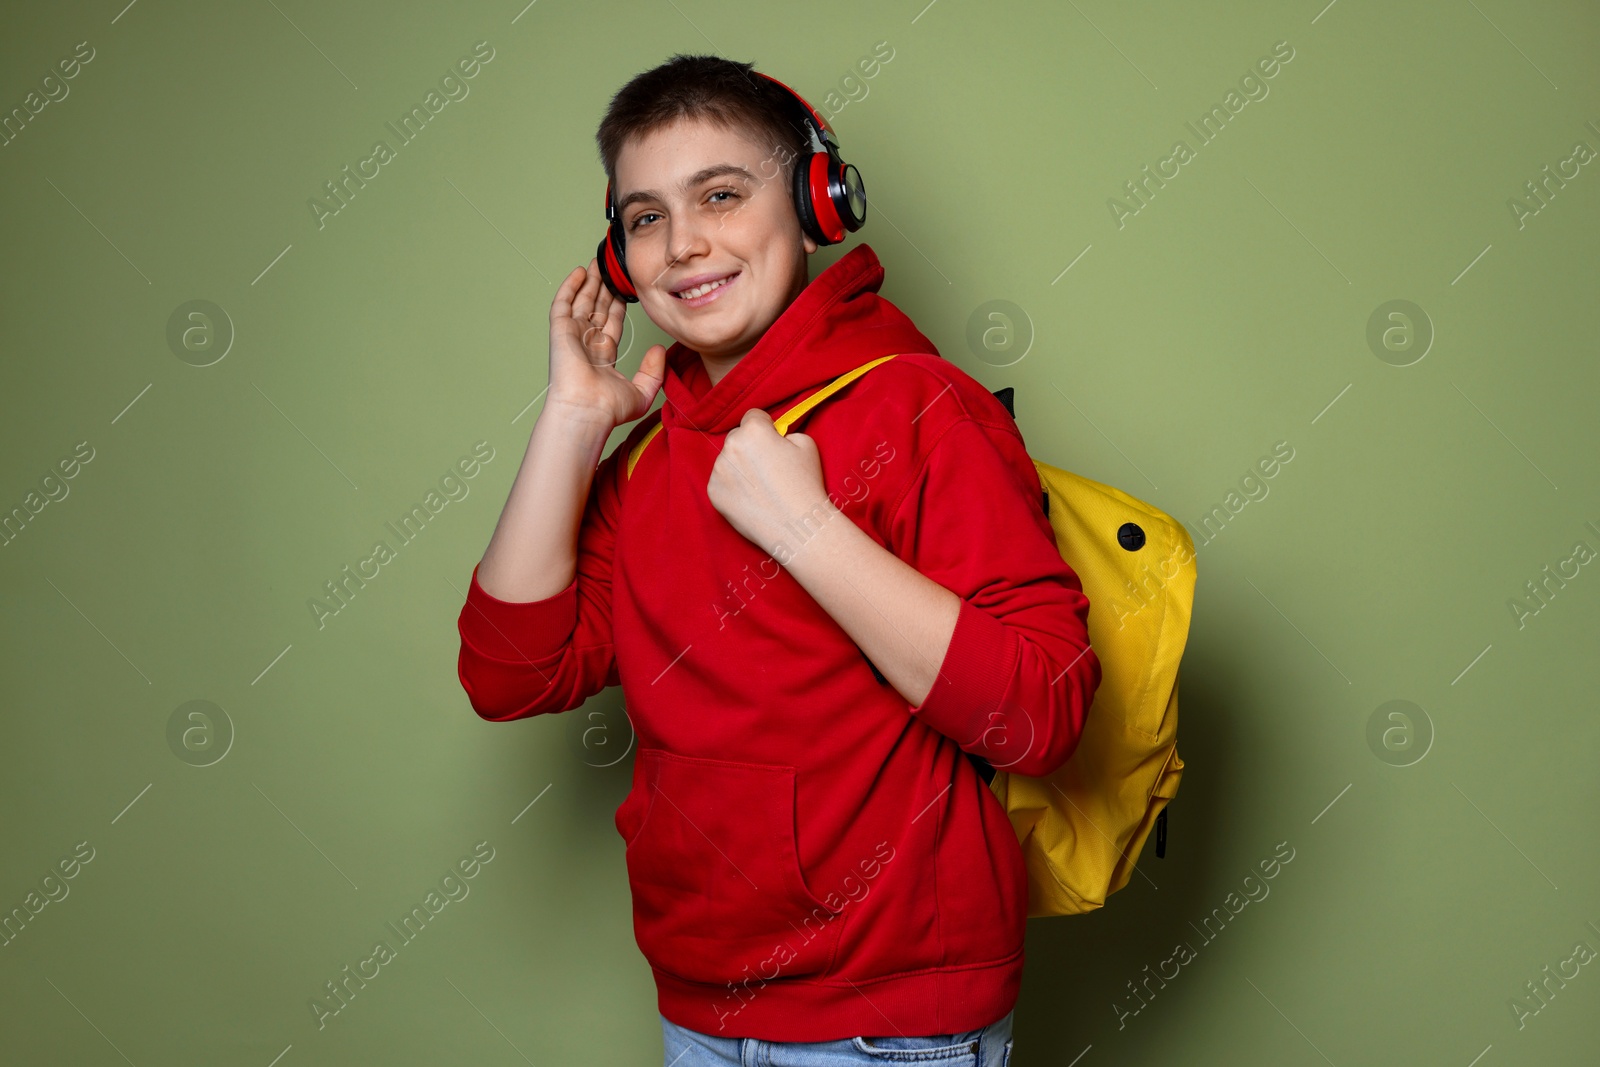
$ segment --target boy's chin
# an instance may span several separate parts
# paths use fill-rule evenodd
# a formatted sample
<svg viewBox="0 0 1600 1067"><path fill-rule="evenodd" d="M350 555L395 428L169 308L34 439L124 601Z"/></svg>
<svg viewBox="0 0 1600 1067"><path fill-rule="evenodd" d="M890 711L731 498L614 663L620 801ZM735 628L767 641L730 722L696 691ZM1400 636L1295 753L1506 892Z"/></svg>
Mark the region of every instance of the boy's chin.
<svg viewBox="0 0 1600 1067"><path fill-rule="evenodd" d="M692 337L677 338L683 346L692 351L703 354L717 355L728 351L736 345L739 339L737 335L719 332L714 334L703 334Z"/></svg>
<svg viewBox="0 0 1600 1067"><path fill-rule="evenodd" d="M682 336L669 330L663 330L671 337L686 348L700 354L709 354L715 356L742 348L748 349L749 345L743 343L743 339L752 335L743 330L707 332L690 336ZM754 332L752 344L762 336L771 325L770 321Z"/></svg>

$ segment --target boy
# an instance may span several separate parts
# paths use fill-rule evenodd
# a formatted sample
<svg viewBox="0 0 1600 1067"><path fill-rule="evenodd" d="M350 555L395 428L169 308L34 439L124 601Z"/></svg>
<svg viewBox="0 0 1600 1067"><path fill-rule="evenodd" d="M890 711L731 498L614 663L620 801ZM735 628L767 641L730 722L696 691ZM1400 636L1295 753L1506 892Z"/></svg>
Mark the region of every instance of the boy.
<svg viewBox="0 0 1600 1067"><path fill-rule="evenodd" d="M796 99L747 65L710 56L677 56L618 91L596 136L625 238L625 268L645 314L677 343L651 346L631 380L614 368L625 303L602 285L597 259L567 275L552 303L549 390L525 457L460 615L459 677L479 717L496 722L575 708L604 686L621 684L638 740L631 791L614 816L626 848L636 939L655 976L668 1062L768 1062L749 1046L786 1043L785 1063L876 1063L890 1049L938 1062L1000 1064L1009 1056L1011 1014L1020 990L1027 895L1023 858L1009 819L969 756L1022 775L1046 775L1069 758L1101 675L1086 629L1088 602L1041 509L1039 481L1013 419L983 385L946 361L900 310L877 294L884 272L869 245L858 245L812 281L806 257L819 247L798 211L793 171L816 146ZM773 419L850 369L892 355L806 416L805 432L778 433ZM614 426L642 421L602 462L599 455Z"/></svg>

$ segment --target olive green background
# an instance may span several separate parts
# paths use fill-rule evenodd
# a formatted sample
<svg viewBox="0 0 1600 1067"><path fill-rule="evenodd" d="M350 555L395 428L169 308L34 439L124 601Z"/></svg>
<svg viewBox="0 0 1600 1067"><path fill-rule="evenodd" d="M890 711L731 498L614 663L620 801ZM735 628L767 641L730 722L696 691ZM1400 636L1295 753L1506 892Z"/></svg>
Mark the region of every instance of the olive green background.
<svg viewBox="0 0 1600 1067"><path fill-rule="evenodd" d="M0 952L0 1060L83 1064L659 1064L661 1041L651 976L634 944L621 841L611 822L632 762L620 689L565 715L494 725L477 719L456 679L456 616L540 410L554 283L591 256L604 228L593 132L611 92L678 50L753 61L828 111L872 201L862 232L887 267L883 293L989 389L1015 386L1019 424L1036 457L1132 492L1195 527L1280 440L1295 454L1199 553L1195 619L1182 671L1180 749L1189 766L1171 813L1171 846L1096 914L1031 920L1014 1064L1591 1064L1600 1034L1600 966L1589 964L1539 1002L1525 988L1600 939L1594 674L1600 578L1573 550L1600 551L1596 345L1600 174L1590 162L1520 225L1507 200L1600 136L1599 19L1584 3L1116 3L723 5L707 3L215 4L108 4L10 7L0 41L0 111L10 113L83 40L96 55L0 152L5 297L0 303L0 511L59 494L0 549L6 719L0 754L0 914L39 905L51 871L83 841L94 855ZM310 1003L482 841L494 859L322 1029ZM480 40L495 56L338 214L318 224L308 202L357 161ZM340 612L319 622L308 603L361 558L481 440L494 454ZM1209 145L1187 130L1282 40L1295 54ZM1194 928L1284 841L1295 859L1209 944ZM1182 138L1195 156L1120 227L1108 202ZM1197 956L1135 1016L1129 986L1187 939ZM1578 572L1521 622L1508 602L1561 565ZM1368 345L1368 319L1394 299L1422 309L1391 324L1390 347ZM1369 745L1369 719L1392 699L1420 707ZM660 334L633 310L627 370ZM81 441L94 451L69 480L48 477ZM856 64L883 40L894 57L863 78ZM227 316L187 319L197 299Z"/></svg>

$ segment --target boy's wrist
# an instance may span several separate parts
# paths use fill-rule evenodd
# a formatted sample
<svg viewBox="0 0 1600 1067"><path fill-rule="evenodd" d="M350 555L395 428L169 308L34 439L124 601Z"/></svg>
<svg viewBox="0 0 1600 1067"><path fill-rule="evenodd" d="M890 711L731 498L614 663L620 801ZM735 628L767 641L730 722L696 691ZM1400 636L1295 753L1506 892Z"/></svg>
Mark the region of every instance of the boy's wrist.
<svg viewBox="0 0 1600 1067"><path fill-rule="evenodd" d="M548 417L576 429L602 433L608 437L617 424L609 412L587 405L570 402L553 395L548 395L540 416L541 421Z"/></svg>
<svg viewBox="0 0 1600 1067"><path fill-rule="evenodd" d="M811 557L828 556L834 542L827 535L837 528L841 520L859 534L859 529L827 496L820 498L809 508L796 511L780 523L771 536L774 547L770 554L787 569L793 572L796 564Z"/></svg>

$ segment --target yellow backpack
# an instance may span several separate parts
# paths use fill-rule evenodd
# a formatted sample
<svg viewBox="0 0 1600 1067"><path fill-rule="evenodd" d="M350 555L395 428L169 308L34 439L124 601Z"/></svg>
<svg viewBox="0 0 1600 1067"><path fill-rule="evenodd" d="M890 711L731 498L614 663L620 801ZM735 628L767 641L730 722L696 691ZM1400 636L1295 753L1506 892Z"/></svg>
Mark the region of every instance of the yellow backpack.
<svg viewBox="0 0 1600 1067"><path fill-rule="evenodd" d="M1042 505L1050 519L1060 553L1077 575L1090 602L1088 634L1103 675L1077 746L1067 762L1046 778L1033 778L996 770L979 757L968 754L1006 810L1023 851L1029 880L1028 917L1083 913L1104 905L1106 896L1126 885L1149 834L1156 830L1156 856L1165 855L1165 805L1175 796L1184 765L1176 750L1178 669L1188 634L1196 575L1195 552L1188 530L1161 511L1117 489L1033 459L1043 490ZM849 371L787 410L773 422L782 435L819 403L873 367L895 357L890 354ZM659 423L637 443L627 459L628 475L660 427ZM994 393L1014 416L1011 386Z"/></svg>
<svg viewBox="0 0 1600 1067"><path fill-rule="evenodd" d="M1117 489L1033 459L1059 551L1078 576L1089 601L1088 636L1102 667L1102 677L1075 751L1064 765L1044 779L996 772L989 786L1005 806L1023 849L1029 877L1029 916L1083 913L1104 905L1106 896L1127 884L1149 833L1156 828L1156 857L1165 856L1166 804L1175 797L1184 765L1176 750L1178 669L1188 634L1196 573L1194 547L1185 528L1157 509Z"/></svg>

